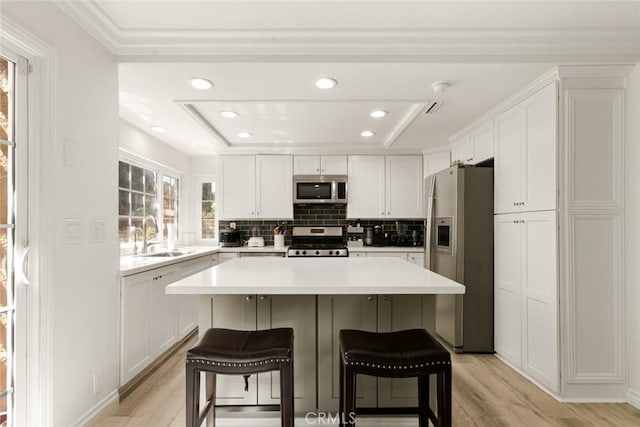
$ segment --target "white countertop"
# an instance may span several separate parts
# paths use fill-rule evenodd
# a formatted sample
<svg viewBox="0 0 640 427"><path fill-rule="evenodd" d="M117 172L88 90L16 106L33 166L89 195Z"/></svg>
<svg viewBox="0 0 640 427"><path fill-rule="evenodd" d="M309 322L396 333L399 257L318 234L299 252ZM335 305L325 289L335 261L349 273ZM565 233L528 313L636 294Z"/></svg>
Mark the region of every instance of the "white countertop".
<svg viewBox="0 0 640 427"><path fill-rule="evenodd" d="M402 259L387 257L369 258L365 257L343 258L261 258L240 258L232 260L198 273L167 286L165 291L169 294L260 294L279 295L350 294L464 294L465 286Z"/></svg>
<svg viewBox="0 0 640 427"><path fill-rule="evenodd" d="M361 247L348 247L349 252L392 252L413 253L424 252L424 247L420 247L408 246L404 247L398 246L384 246L380 247L376 246L365 246Z"/></svg>
<svg viewBox="0 0 640 427"><path fill-rule="evenodd" d="M127 276L184 261L218 252L219 247L195 246L176 249L178 251L184 252L184 255L168 257L155 257L139 255L120 256L120 276Z"/></svg>

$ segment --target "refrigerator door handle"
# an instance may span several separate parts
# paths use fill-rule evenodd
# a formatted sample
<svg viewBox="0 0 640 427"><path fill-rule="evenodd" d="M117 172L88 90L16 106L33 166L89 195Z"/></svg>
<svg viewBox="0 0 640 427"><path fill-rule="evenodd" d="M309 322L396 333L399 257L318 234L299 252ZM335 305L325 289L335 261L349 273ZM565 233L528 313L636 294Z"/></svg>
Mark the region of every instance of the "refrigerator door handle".
<svg viewBox="0 0 640 427"><path fill-rule="evenodd" d="M425 187L427 191L426 204L426 210L425 231L424 233L425 237L424 242L425 258L425 268L431 270L431 246L433 211L435 180L435 175L431 175L426 178Z"/></svg>

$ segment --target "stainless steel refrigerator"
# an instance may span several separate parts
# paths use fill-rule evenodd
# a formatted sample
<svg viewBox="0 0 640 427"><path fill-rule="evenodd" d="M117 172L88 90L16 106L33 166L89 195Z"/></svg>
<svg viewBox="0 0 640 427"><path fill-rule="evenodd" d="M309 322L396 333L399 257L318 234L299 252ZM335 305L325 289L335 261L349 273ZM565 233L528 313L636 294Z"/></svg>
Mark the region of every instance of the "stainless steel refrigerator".
<svg viewBox="0 0 640 427"><path fill-rule="evenodd" d="M425 267L466 286L465 295L436 295L436 334L450 345L455 352L493 352L493 168L455 165L425 178L426 204L425 238Z"/></svg>

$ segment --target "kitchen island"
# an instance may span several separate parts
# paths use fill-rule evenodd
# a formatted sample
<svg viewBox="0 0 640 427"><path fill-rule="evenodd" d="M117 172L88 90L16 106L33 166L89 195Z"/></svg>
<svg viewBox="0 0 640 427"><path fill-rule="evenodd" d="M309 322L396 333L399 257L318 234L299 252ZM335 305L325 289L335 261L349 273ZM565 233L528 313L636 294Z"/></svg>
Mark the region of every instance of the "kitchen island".
<svg viewBox="0 0 640 427"><path fill-rule="evenodd" d="M435 294L464 294L465 286L399 258L348 258L238 258L180 280L166 287L167 294L199 295L199 327L201 333L209 327L218 327L249 330L277 327L293 327L295 336L294 349L295 407L297 414L315 410L336 411L338 407L338 334L341 329L358 329L381 332L419 327L434 332ZM278 374L265 373L251 376L248 392L244 391L244 382L236 377L221 377L218 382L218 404L277 404L279 396ZM359 406L416 406L416 379L391 379L364 377L359 380Z"/></svg>

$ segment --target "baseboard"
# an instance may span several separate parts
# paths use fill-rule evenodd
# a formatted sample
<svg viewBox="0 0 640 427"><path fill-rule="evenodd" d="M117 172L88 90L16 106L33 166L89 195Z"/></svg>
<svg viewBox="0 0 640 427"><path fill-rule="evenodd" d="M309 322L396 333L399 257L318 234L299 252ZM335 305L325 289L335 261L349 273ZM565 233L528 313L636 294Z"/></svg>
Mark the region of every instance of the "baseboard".
<svg viewBox="0 0 640 427"><path fill-rule="evenodd" d="M119 395L117 390L113 390L113 391L92 408L83 414L73 425L76 426L88 426L96 423L103 418L116 412L119 405Z"/></svg>
<svg viewBox="0 0 640 427"><path fill-rule="evenodd" d="M640 409L640 392L634 390L630 388L627 391L627 402L631 405L638 409Z"/></svg>

